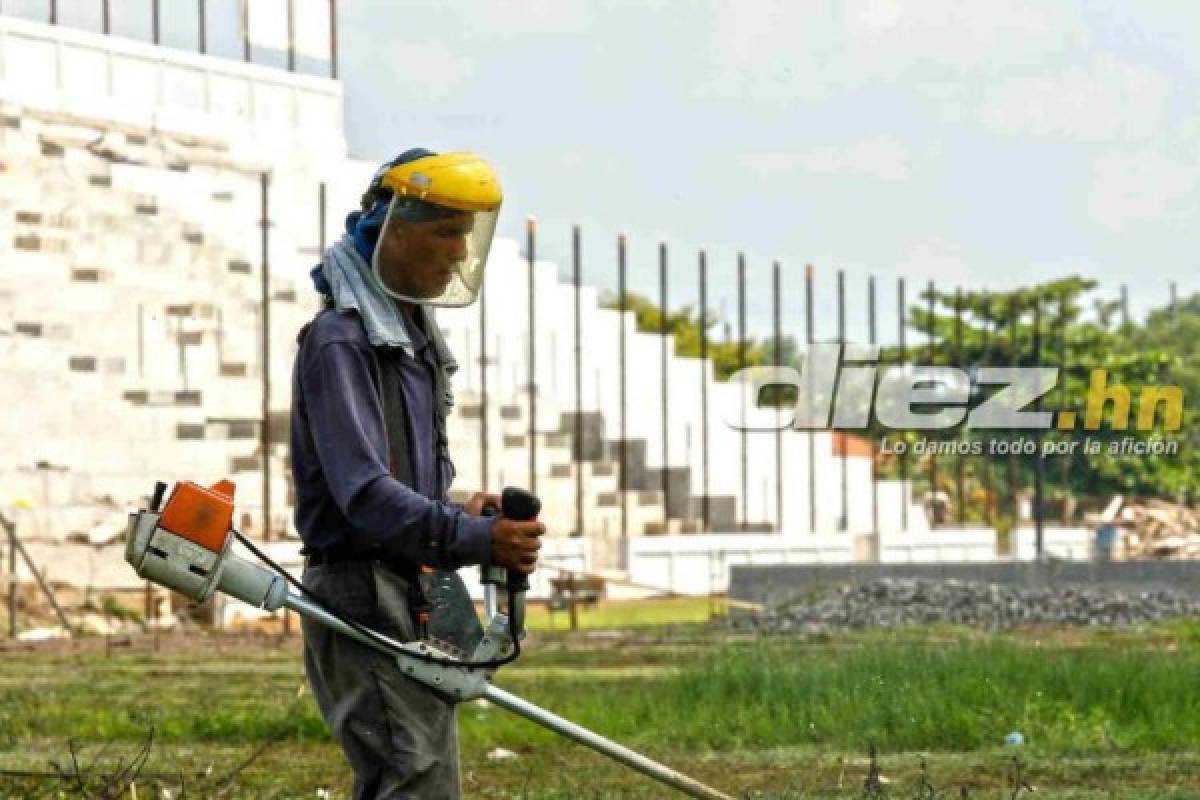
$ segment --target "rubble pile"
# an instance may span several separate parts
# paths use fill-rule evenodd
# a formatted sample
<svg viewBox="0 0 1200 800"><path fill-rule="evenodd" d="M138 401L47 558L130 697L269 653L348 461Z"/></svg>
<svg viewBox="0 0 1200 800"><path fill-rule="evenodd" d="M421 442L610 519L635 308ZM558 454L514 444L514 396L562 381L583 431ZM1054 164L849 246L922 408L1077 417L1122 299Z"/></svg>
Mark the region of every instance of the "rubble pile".
<svg viewBox="0 0 1200 800"><path fill-rule="evenodd" d="M861 585L838 587L818 597L788 603L757 615L740 615L735 623L740 627L771 634L809 634L851 629L885 628L924 623L953 623L993 630L1000 630L1026 625L1093 626L1124 626L1187 616L1200 616L1200 595L1164 590L1143 592L1091 587L1021 587L951 580L881 578Z"/></svg>
<svg viewBox="0 0 1200 800"><path fill-rule="evenodd" d="M1200 558L1200 513L1185 506L1156 499L1124 500L1115 522L1125 531L1125 550L1127 558Z"/></svg>

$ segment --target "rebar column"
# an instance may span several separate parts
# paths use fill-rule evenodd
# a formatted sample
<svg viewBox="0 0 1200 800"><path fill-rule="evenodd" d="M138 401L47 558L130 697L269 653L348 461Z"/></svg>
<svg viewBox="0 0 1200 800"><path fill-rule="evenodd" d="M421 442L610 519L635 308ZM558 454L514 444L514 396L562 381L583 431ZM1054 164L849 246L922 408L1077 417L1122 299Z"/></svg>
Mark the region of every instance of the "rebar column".
<svg viewBox="0 0 1200 800"><path fill-rule="evenodd" d="M699 323L701 371L700 376L702 475L702 489L701 512L704 532L710 531L709 468L709 429L708 406L708 386L709 370L707 329L708 325L707 306L707 279L706 254L702 249L698 255Z"/></svg>
<svg viewBox="0 0 1200 800"><path fill-rule="evenodd" d="M537 495L537 405L536 350L536 315L535 296L536 286L535 271L536 244L535 240L536 224L533 217L529 217L526 222L526 240L528 264L528 282L527 289L528 311L528 372L529 416L528 425L529 447L529 477L528 488L531 493Z"/></svg>

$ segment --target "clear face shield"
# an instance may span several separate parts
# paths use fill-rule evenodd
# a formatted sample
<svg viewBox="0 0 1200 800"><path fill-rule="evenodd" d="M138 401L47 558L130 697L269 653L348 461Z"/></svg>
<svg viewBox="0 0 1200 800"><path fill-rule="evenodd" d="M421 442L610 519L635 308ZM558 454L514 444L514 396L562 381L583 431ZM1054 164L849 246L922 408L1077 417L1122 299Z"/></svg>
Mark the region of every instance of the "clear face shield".
<svg viewBox="0 0 1200 800"><path fill-rule="evenodd" d="M391 168L383 177L381 185L392 190L393 194L373 253L372 268L377 281L389 295L403 301L445 307L465 307L475 301L482 286L485 267L497 221L501 199L500 187L489 167L477 157L465 152L426 157Z"/></svg>
<svg viewBox="0 0 1200 800"><path fill-rule="evenodd" d="M461 307L470 305L476 300L482 285L486 263L499 211L460 211L436 207L433 214L412 213L403 197L394 197L391 202L373 254L372 267L376 278L386 293L399 300L442 307Z"/></svg>

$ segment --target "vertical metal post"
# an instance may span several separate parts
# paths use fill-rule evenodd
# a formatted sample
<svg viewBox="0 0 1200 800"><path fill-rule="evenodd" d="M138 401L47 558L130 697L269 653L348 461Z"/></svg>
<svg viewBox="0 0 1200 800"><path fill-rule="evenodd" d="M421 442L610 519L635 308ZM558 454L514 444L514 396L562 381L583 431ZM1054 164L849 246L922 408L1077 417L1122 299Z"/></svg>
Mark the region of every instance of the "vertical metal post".
<svg viewBox="0 0 1200 800"><path fill-rule="evenodd" d="M707 306L707 281L706 254L702 249L698 255L699 314L701 374L700 387L701 409L702 488L701 513L704 532L710 531L709 464L708 374L709 370L707 329L708 325Z"/></svg>
<svg viewBox="0 0 1200 800"><path fill-rule="evenodd" d="M871 478L872 526L872 533L878 534L879 530L878 485L878 456L875 443L871 441ZM868 344L872 347L877 346L876 305L876 295L875 278L872 274L868 279Z"/></svg>
<svg viewBox="0 0 1200 800"><path fill-rule="evenodd" d="M336 80L338 76L337 24L337 0L330 0L329 5L329 17L330 39L329 47L330 59L330 77Z"/></svg>
<svg viewBox="0 0 1200 800"><path fill-rule="evenodd" d="M526 241L528 264L528 367L529 419L528 424L529 446L529 491L537 495L537 398L536 357L536 320L535 291L536 253L535 232L536 224L532 215L526 221Z"/></svg>
<svg viewBox="0 0 1200 800"><path fill-rule="evenodd" d="M152 0L152 38L153 44L157 46L161 44L161 27L160 23L161 15L160 3L159 0Z"/></svg>
<svg viewBox="0 0 1200 800"><path fill-rule="evenodd" d="M737 347L739 370L747 367L746 344L745 260L744 254L739 252L737 263L738 342ZM747 432L743 423L740 427L741 511L740 530L746 530L748 521L748 471ZM741 400L745 404L744 392ZM741 421L744 423L744 413Z"/></svg>
<svg viewBox="0 0 1200 800"><path fill-rule="evenodd" d="M1044 555L1044 514L1043 507L1045 472L1045 460L1042 454L1044 432L1039 427L1034 434L1037 449L1034 455L1034 469L1035 470L1033 512L1035 527L1036 560L1041 561ZM1033 365L1036 369L1041 366L1041 300L1035 297L1033 311ZM1040 391L1034 402L1034 410L1040 410L1042 405Z"/></svg>
<svg viewBox="0 0 1200 800"><path fill-rule="evenodd" d="M844 532L849 531L848 469L849 434L845 431L833 432L833 436L840 436L842 444L842 450L840 462L840 509L839 530ZM837 272L837 312L838 344L843 351L846 343L845 328L845 272L840 268Z"/></svg>
<svg viewBox="0 0 1200 800"><path fill-rule="evenodd" d="M288 47L287 58L288 72L295 72L296 67L295 26L295 15L294 0L286 0Z"/></svg>
<svg viewBox="0 0 1200 800"><path fill-rule="evenodd" d="M110 0L102 0L102 33L106 35L111 34L111 15Z"/></svg>
<svg viewBox="0 0 1200 800"><path fill-rule="evenodd" d="M808 263L805 268L806 346L805 367L804 371L808 401L811 408L813 387L812 382L812 357L814 341L814 306L813 267ZM815 459L814 431L810 429L805 432L807 443L808 503L810 533L817 533Z"/></svg>
<svg viewBox="0 0 1200 800"><path fill-rule="evenodd" d="M574 368L575 394L574 444L576 473L575 499L576 503L576 531L578 536L583 536L585 531L584 491L583 484L584 442L582 383L582 368L583 352L582 348L581 301L582 271L581 238L580 226L576 224L572 230L572 250L574 293Z"/></svg>
<svg viewBox="0 0 1200 800"><path fill-rule="evenodd" d="M1131 323L1128 298L1128 285L1122 284L1120 288L1120 306L1123 326L1129 326Z"/></svg>
<svg viewBox="0 0 1200 800"><path fill-rule="evenodd" d="M261 297L262 311L261 316L262 334L262 414L261 433L263 512L263 541L271 541L270 515L271 509L269 404L270 398L270 309L269 282L269 174L263 171L260 175L261 214Z"/></svg>
<svg viewBox="0 0 1200 800"><path fill-rule="evenodd" d="M991 336L993 324L991 310L991 298L987 291L982 292L983 326L980 359L980 366L991 366ZM993 524L992 469L992 460L990 456L983 459L981 481L985 497L984 518L985 523L989 526Z"/></svg>
<svg viewBox="0 0 1200 800"><path fill-rule="evenodd" d="M1068 367L1066 329L1068 324L1068 294L1065 290L1059 297L1059 320L1056 329L1056 347L1060 372L1059 379L1059 402L1060 410L1070 401L1067 385L1067 371ZM1071 466L1073 458L1072 450L1062 455L1060 465L1060 482L1063 496L1062 525L1069 526L1071 521L1067 499L1070 494L1069 486L1070 482Z"/></svg>
<svg viewBox="0 0 1200 800"><path fill-rule="evenodd" d="M1007 460L1007 472L1014 524L1014 530L1020 519L1020 511L1018 494L1017 455L1012 447ZM1019 357L1018 326L1020 314L1015 294L1009 304L1010 340L1010 366L1017 367L1020 361ZM1016 432L1010 428L1009 432L1011 445L1013 441L1012 435ZM1016 552L1014 539L1012 552Z"/></svg>
<svg viewBox="0 0 1200 800"><path fill-rule="evenodd" d="M620 550L623 555L628 549L628 495L629 484L627 474L627 426L626 347L625 316L628 304L626 286L626 239L624 234L619 234L618 239L618 363L619 389L619 437L618 441L619 461L619 492L621 503L621 541Z"/></svg>
<svg viewBox="0 0 1200 800"><path fill-rule="evenodd" d="M1178 314L1177 282L1171 281L1169 286L1170 310L1173 316Z"/></svg>
<svg viewBox="0 0 1200 800"><path fill-rule="evenodd" d="M775 366L783 366L781 311L781 265L776 260L773 264L772 277L773 356ZM775 431L775 486L776 528L781 534L783 531L783 477L782 454L782 430L777 427ZM779 396L776 400L777 408L781 405Z"/></svg>
<svg viewBox="0 0 1200 800"><path fill-rule="evenodd" d="M481 289L479 303L479 318L480 338L479 342L480 394L480 440L481 468L480 483L481 491L487 492L489 485L489 436L488 357L487 300L488 295L485 284Z"/></svg>
<svg viewBox="0 0 1200 800"><path fill-rule="evenodd" d="M207 54L206 17L206 0L198 0L197 8L198 14L198 52L202 54Z"/></svg>
<svg viewBox="0 0 1200 800"><path fill-rule="evenodd" d="M668 413L669 403L669 381L668 377L670 346L673 339L668 322L668 270L667 247L666 242L659 242L660 323L661 351L661 404L662 466L661 482L663 494L664 524L664 532L669 532L666 525L670 515L669 447Z"/></svg>
<svg viewBox="0 0 1200 800"><path fill-rule="evenodd" d="M906 340L906 303L905 278L899 277L897 284L898 340L901 362L907 365ZM909 481L907 451L899 454L899 468L901 479L901 530L908 531Z"/></svg>
<svg viewBox="0 0 1200 800"><path fill-rule="evenodd" d="M936 291L934 283L931 279L927 285L927 312L929 328L927 332L928 362L930 366L935 366L937 361L935 313L936 301ZM937 527L939 523L938 504L938 469L936 451L929 455L930 506L932 513L930 522L931 528Z"/></svg>
<svg viewBox="0 0 1200 800"><path fill-rule="evenodd" d="M964 368L963 359L963 296L961 287L957 287L955 291L954 308L954 366L960 370ZM957 524L961 527L965 525L965 456L960 452L956 457L956 516ZM965 425L960 425L957 438L961 441L965 430Z"/></svg>
<svg viewBox="0 0 1200 800"><path fill-rule="evenodd" d="M48 19L49 24L53 25L57 25L57 4L56 0L49 0Z"/></svg>
<svg viewBox="0 0 1200 800"><path fill-rule="evenodd" d="M248 63L251 62L252 58L249 28L249 6L250 0L241 0L242 12L242 27L244 55L244 61Z"/></svg>

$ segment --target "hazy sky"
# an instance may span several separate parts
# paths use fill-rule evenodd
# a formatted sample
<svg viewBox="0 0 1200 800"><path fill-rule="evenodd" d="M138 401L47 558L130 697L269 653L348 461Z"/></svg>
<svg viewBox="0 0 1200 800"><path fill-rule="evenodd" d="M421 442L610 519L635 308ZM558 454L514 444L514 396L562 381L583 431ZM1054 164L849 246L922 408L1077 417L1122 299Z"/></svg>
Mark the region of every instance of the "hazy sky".
<svg viewBox="0 0 1200 800"><path fill-rule="evenodd" d="M1024 2L1020 0L869 0L865 2L430 2L340 1L339 52L351 155L378 161L413 145L479 151L499 168L507 194L500 233L518 237L527 214L539 217L539 254L568 266L570 223L584 224L586 281L615 285L615 235L629 234L633 288L657 293L657 242L668 241L672 266L671 305L694 302L696 251L709 248L713 306L734 314L732 278L737 250L747 253L754 328L769 321L770 261L784 265L785 321L798 326L804 263L816 266L821 335L832 335L835 270L846 269L852 329L862 324L866 275L880 281L880 327L894 329L895 277L908 276L910 299L930 277L945 286L1004 287L1076 272L1099 278L1111 298L1127 283L1134 313L1166 303L1172 279L1183 293L1199 290L1195 267L1200 214L1200 4L1189 2ZM240 58L239 0L208 0L210 51ZM186 47L196 38L191 2L164 1L164 42ZM149 38L149 0L111 0L119 34ZM303 34L321 44L324 0L294 0ZM98 0L59 0L64 24L98 26ZM4 13L44 15L45 0L0 0ZM286 0L252 0L255 14L282 17ZM259 63L282 63L281 54L255 50ZM286 24L279 23L269 38L286 41ZM320 73L325 66L302 58L302 68Z"/></svg>
<svg viewBox="0 0 1200 800"><path fill-rule="evenodd" d="M861 316L864 275L881 280L881 306L894 305L893 280L1001 287L1077 271L1099 278L1114 296L1128 282L1135 312L1166 302L1171 279L1185 292L1195 291L1200 205L1199 3L1029 3L1012 0L894 2L459 2L442 4L347 0L339 18L349 140L354 155L375 160L411 145L479 150L500 167L506 190L504 232L517 235L525 214L536 214L542 231L539 252L558 259L569 253L569 224L582 222L588 244L585 273L592 282L614 282L614 235L627 230L636 259L637 286L654 289L657 240L669 241L674 273L693 275L697 247L709 247L714 272L728 279L737 249L747 253L760 317L772 258L783 261L790 303L797 303L803 263L815 264L823 301L832 300L833 270L845 268L854 312ZM678 280L676 303L691 299L695 280Z"/></svg>

